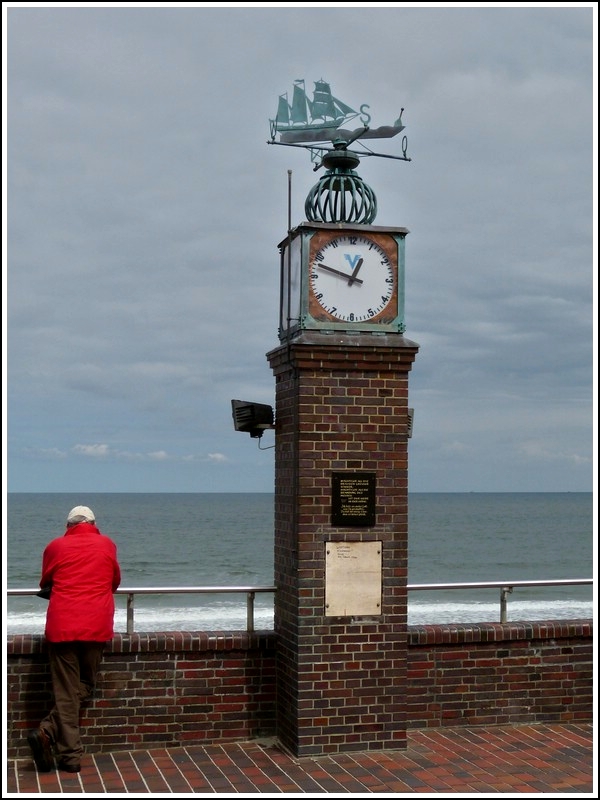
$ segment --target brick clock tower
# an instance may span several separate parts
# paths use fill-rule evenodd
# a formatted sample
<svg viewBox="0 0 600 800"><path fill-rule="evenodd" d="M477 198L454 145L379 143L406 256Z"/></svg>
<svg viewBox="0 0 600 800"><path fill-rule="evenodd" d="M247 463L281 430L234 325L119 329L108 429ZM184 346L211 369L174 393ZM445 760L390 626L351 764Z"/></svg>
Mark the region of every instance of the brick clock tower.
<svg viewBox="0 0 600 800"><path fill-rule="evenodd" d="M276 381L275 444L275 629L278 635L277 676L277 734L280 745L297 757L406 747L405 697L407 648L408 446L412 417L408 404L408 377L419 346L404 337L404 273L406 228L373 226L376 197L353 170L360 160L344 140L336 140L321 159L327 171L308 196L305 206L308 221L291 229L279 245L281 275L279 345L266 355Z"/></svg>

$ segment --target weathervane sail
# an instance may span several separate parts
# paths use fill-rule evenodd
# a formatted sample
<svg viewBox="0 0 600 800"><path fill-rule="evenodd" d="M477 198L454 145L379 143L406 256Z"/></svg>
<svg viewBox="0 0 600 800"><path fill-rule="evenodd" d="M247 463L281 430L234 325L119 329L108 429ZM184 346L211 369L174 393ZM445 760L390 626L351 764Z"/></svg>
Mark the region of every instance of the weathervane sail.
<svg viewBox="0 0 600 800"><path fill-rule="evenodd" d="M290 120L293 124L308 125L308 100L307 100L304 88L304 80L295 82L293 90L292 102L290 110Z"/></svg>

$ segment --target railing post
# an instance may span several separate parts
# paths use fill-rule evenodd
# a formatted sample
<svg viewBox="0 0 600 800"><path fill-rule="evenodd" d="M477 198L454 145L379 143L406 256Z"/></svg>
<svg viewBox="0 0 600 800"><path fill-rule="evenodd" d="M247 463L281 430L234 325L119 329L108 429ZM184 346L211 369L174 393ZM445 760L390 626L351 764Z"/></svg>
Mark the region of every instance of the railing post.
<svg viewBox="0 0 600 800"><path fill-rule="evenodd" d="M134 631L134 593L127 593L127 599L126 626L127 634L132 634Z"/></svg>
<svg viewBox="0 0 600 800"><path fill-rule="evenodd" d="M503 623L507 622L507 604L508 594L513 592L513 587L506 586L501 588L500 599L500 622Z"/></svg>
<svg viewBox="0 0 600 800"><path fill-rule="evenodd" d="M254 632L254 604L255 592L247 592L247 632Z"/></svg>

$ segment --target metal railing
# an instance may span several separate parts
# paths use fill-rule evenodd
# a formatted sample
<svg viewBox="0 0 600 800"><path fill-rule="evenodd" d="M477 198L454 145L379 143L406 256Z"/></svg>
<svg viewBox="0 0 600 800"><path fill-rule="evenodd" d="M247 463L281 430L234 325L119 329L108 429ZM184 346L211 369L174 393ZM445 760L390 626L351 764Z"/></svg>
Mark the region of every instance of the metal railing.
<svg viewBox="0 0 600 800"><path fill-rule="evenodd" d="M275 586L220 586L184 587L121 587L117 589L116 594L127 595L126 620L126 631L129 635L134 632L134 595L149 594L246 594L246 630L250 632L254 631L254 601L257 593L273 593L277 590ZM7 596L30 595L36 595L39 589L10 589L6 590Z"/></svg>
<svg viewBox="0 0 600 800"><path fill-rule="evenodd" d="M246 594L246 631L254 632L254 601L257 593L275 593L277 589L273 586L204 586L202 587L119 587L117 594L127 594L127 634L134 633L134 595L149 594ZM548 579L550 580L473 582L463 583L407 584L408 591L452 590L457 589L500 589L500 622L507 622L508 595L512 593L514 588L525 587L584 585L593 585L593 579ZM17 596L36 595L39 589L9 589L6 590L7 596Z"/></svg>
<svg viewBox="0 0 600 800"><path fill-rule="evenodd" d="M428 590L473 589L482 589L500 588L500 623L507 622L507 605L508 595L512 593L515 587L528 587L574 585L585 585L593 583L593 579L550 579L548 580L518 581L503 581L460 583L434 584L408 584L407 588L411 591Z"/></svg>

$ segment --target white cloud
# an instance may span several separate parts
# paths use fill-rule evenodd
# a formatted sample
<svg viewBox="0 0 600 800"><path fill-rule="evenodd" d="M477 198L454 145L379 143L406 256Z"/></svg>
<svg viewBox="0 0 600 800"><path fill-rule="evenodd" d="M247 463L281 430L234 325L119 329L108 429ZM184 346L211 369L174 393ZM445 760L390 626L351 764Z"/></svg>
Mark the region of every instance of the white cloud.
<svg viewBox="0 0 600 800"><path fill-rule="evenodd" d="M109 447L105 444L94 444L90 445L78 444L72 448L76 454L88 457L97 458L105 458L111 454Z"/></svg>
<svg viewBox="0 0 600 800"><path fill-rule="evenodd" d="M209 461L216 463L223 463L229 460L224 454L220 453L209 453L208 456Z"/></svg>
<svg viewBox="0 0 600 800"><path fill-rule="evenodd" d="M148 458L153 461L162 461L170 459L168 455L165 451L157 451L155 452L148 453Z"/></svg>

